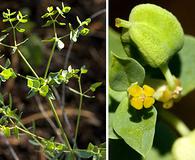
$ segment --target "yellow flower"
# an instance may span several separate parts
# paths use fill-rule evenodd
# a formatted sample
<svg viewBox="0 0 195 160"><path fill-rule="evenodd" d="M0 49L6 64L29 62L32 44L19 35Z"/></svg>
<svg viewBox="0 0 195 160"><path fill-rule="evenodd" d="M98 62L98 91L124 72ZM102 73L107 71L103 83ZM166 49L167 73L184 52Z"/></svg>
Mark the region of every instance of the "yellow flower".
<svg viewBox="0 0 195 160"><path fill-rule="evenodd" d="M130 100L131 106L138 110L140 110L144 107L145 108L149 108L154 104L155 100L153 97L153 96L155 92L155 90L151 87L147 85L144 85L143 88L141 87L136 83L132 84L128 89L128 92L130 96Z"/></svg>

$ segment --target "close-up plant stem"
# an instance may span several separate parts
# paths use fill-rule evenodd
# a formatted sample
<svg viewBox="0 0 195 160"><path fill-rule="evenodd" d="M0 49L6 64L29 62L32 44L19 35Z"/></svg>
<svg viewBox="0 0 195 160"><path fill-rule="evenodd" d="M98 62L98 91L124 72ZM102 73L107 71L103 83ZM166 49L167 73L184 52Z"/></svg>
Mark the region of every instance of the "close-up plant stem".
<svg viewBox="0 0 195 160"><path fill-rule="evenodd" d="M81 82L81 73L78 79L79 91L81 94L80 95L79 106L77 119L75 133L74 142L74 144L73 148L75 148L77 143L78 129L79 129L80 119L82 106L83 100L83 96Z"/></svg>
<svg viewBox="0 0 195 160"><path fill-rule="evenodd" d="M160 108L158 109L158 113L163 120L164 120L174 128L181 136L185 136L189 134L190 132L190 130L184 122L175 115L168 111Z"/></svg>
<svg viewBox="0 0 195 160"><path fill-rule="evenodd" d="M53 56L55 52L56 44L57 43L56 40L57 39L55 39L51 52L49 58L46 68L44 76L44 78L47 78L47 76L51 62Z"/></svg>
<svg viewBox="0 0 195 160"><path fill-rule="evenodd" d="M160 67L160 68L163 74L164 75L169 87L170 87L171 90L174 90L176 86L175 81L173 75L172 75L167 63L163 65Z"/></svg>
<svg viewBox="0 0 195 160"><path fill-rule="evenodd" d="M57 113L53 104L52 100L50 99L48 99L50 106L54 116L59 128L60 128L61 132L62 135L67 146L70 152L72 149L70 145L69 141L65 132L63 128Z"/></svg>

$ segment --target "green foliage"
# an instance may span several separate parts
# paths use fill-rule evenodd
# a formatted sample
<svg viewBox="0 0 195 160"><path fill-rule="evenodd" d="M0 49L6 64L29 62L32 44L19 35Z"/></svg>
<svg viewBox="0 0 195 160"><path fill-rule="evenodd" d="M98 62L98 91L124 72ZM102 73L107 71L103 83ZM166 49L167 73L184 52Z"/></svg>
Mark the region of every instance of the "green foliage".
<svg viewBox="0 0 195 160"><path fill-rule="evenodd" d="M27 15L23 15L19 10L17 14L17 12L12 12L8 9L7 8L7 12L3 12L3 22L9 22L11 27L7 27L9 28L3 30L2 32L10 32L10 30L14 29L15 31L15 28L18 32L22 33L26 31L25 30L23 27L22 29L20 24L23 24L28 22L27 17Z"/></svg>
<svg viewBox="0 0 195 160"><path fill-rule="evenodd" d="M177 136L170 140L170 128L165 131L161 129L164 127L160 126L160 132L156 124L157 112L155 108L147 109L143 109L139 111L130 106L127 91L128 87L133 83L138 82L141 84L148 84L156 89L160 87L164 88L168 87L171 91L172 95L177 92L175 96L179 96L177 101L195 89L194 81L195 77L194 69L195 45L195 38L191 36L183 35L183 31L177 19L169 12L157 6L149 4L143 4L136 7L131 11L129 21L118 19L116 25L124 27L121 36L110 28L109 33L109 86L110 84L109 93L109 133L111 153L116 156L111 155L112 159L129 159L128 155L131 155L131 159L147 159L145 160L162 159L169 160L173 159L171 151L171 147ZM192 134L182 121L175 117L174 115L170 116L168 111L165 115L162 115L162 110L158 109L159 116L165 120L183 136L178 144L178 148L174 146L174 154L179 156L175 159L179 159L182 152L182 150L185 156L180 159L185 159L187 155L191 154L194 146L186 138L181 130L185 130L189 137ZM177 84L177 85L174 89L170 87L170 83L174 78ZM162 66L163 63L167 63L170 58L169 67L171 68L171 72L167 65L166 67ZM155 67L160 67L161 71L163 72L165 79ZM176 28L173 33L171 30L170 24ZM158 103L156 103L155 106L162 107ZM183 147L189 145L187 149ZM153 145L154 136L156 137ZM142 157L138 156L137 151ZM123 145L119 144L118 142L123 143ZM165 139L161 139L163 135ZM118 153L120 157L116 157ZM184 38L184 46L183 43L183 36ZM146 65L147 62L150 66ZM182 93L180 90L182 87ZM155 133L155 127L157 128ZM170 73L172 72L175 76ZM163 47L168 45L168 47Z"/></svg>
<svg viewBox="0 0 195 160"><path fill-rule="evenodd" d="M74 42L77 42L77 40L79 36L80 35L85 36L89 33L89 29L85 28L85 26L88 26L91 21L91 20L92 19L88 18L82 22L80 20L78 16L76 17L77 19L78 24L79 22L79 26L75 29L74 30L72 26L70 22L69 24L70 32L70 40Z"/></svg>
<svg viewBox="0 0 195 160"><path fill-rule="evenodd" d="M0 81L6 82L5 81L11 78L16 78L17 77L13 69L11 68L7 68L9 69L4 69L0 74Z"/></svg>
<svg viewBox="0 0 195 160"><path fill-rule="evenodd" d="M81 76L88 73L88 71L84 66L79 69L74 69L70 66L66 69L61 69L57 72L49 72L50 65L56 48L60 50L64 48L64 43L62 39L70 35L72 41L76 42L80 35L85 36L89 33L89 29L85 27L88 26L91 21L89 18L81 22L77 16L78 27L74 29L70 23L70 34L59 37L57 31L56 25L64 26L67 24L60 20L66 19L65 15L71 10L72 7L66 6L62 3L61 7L48 6L46 13L41 17L47 21L43 27L53 26L54 36L43 42L52 42L53 44L45 72L44 77L38 75L31 65L38 66L43 64L43 60L42 56L43 47L40 39L35 35L20 42L17 41L19 33L25 32L25 28L24 24L28 23L27 15L23 15L22 11L12 12L7 8L7 12L3 12L3 22L8 22L9 26L1 32L13 32L10 34L6 34L0 37L0 45L11 49L13 53L17 53L22 59L29 70L34 75L22 75L16 72L10 67L11 63L9 59L6 60L4 66L0 65L1 70L0 75L0 81L4 82L11 78L22 78L26 80L26 85L30 90L27 97L29 98L37 94L48 100L54 117L60 130L64 143L59 143L55 141L55 137L49 139L37 135L35 125L32 126L33 130L26 128L21 121L21 113L14 109L12 109L12 99L9 93L9 102L8 106L4 100L7 94L3 95L0 92L0 131L2 131L6 137L14 136L19 139L20 133L24 133L30 137L29 143L40 147L44 150L45 154L48 159L60 159L62 155L66 155L67 159L72 160L77 156L81 158L88 158L93 157L94 160L105 160L105 146L101 145L97 146L90 144L87 149L82 149L71 147L68 137L69 137L64 130L58 114L52 100L55 100L54 92L58 96L56 88L63 84L72 92L80 96L80 105L77 120L79 123L83 96L84 97L95 98L86 94L90 91L93 92L103 83L97 82L93 84L84 92L82 92L81 81ZM74 78L77 80L79 87L79 91L68 86L69 81ZM13 36L13 45L3 43L9 35ZM36 62L32 62L31 59L36 59ZM74 146L76 146L77 141L75 140ZM74 133L77 137L77 132ZM58 100L60 104L62 102ZM77 126L79 126L78 122Z"/></svg>
<svg viewBox="0 0 195 160"><path fill-rule="evenodd" d="M0 42L4 40L9 34L6 34L0 37Z"/></svg>
<svg viewBox="0 0 195 160"><path fill-rule="evenodd" d="M194 53L195 47L195 37L190 36L186 35L185 37L184 46L179 52L178 54L181 66L176 66L181 68L181 72L179 76L180 81L181 79L181 84L183 89L182 92L182 96L184 96L191 92L191 91L195 89L194 81L195 77L194 63L195 59L195 51Z"/></svg>
<svg viewBox="0 0 195 160"><path fill-rule="evenodd" d="M95 83L90 86L90 90L93 92L95 92L97 88L101 86L102 84L102 82L97 82Z"/></svg>
<svg viewBox="0 0 195 160"><path fill-rule="evenodd" d="M121 102L116 111L113 120L113 128L120 137L123 138L126 143L138 152L144 157L147 155L151 148L153 143L153 139L155 130L156 119L157 113L154 107L150 110L144 110L140 111L134 110L131 106L129 109L129 102L128 98L124 98Z"/></svg>
<svg viewBox="0 0 195 160"><path fill-rule="evenodd" d="M140 84L142 84L144 80L145 74L145 72L142 66L135 60L131 58L122 58L118 57L113 54L112 60L109 71L109 78L110 86L113 90L120 91L127 91L128 87L132 84L131 83L137 82Z"/></svg>

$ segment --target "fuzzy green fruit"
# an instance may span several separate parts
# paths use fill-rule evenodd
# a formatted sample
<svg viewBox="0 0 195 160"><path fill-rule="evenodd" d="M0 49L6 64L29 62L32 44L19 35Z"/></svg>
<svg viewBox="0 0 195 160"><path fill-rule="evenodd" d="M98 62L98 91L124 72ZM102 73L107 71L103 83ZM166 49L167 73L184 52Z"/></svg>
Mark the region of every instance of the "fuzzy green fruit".
<svg viewBox="0 0 195 160"><path fill-rule="evenodd" d="M169 59L183 47L184 39L184 35L183 30L178 20L173 14L166 10L158 6L151 4L141 4L133 8L130 14L128 23L120 19L116 19L116 25L122 27L129 28L129 34L131 39L135 44L138 48L146 62L153 67L156 68L168 62ZM120 20L123 21L121 24ZM124 22L126 23L124 26Z"/></svg>
<svg viewBox="0 0 195 160"><path fill-rule="evenodd" d="M195 131L192 131L189 135L179 138L175 141L173 145L172 150L173 159L176 160L195 160Z"/></svg>

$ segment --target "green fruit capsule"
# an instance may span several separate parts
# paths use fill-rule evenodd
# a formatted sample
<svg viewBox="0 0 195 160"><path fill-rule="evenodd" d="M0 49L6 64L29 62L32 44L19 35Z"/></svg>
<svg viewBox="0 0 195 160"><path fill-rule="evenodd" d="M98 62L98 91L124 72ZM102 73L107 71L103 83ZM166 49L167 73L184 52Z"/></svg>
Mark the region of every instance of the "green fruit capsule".
<svg viewBox="0 0 195 160"><path fill-rule="evenodd" d="M130 39L135 43L142 55L145 61L151 66L155 68L159 67L164 64L168 62L169 59L183 47L184 39L184 35L183 30L178 20L173 14L166 10L158 6L151 4L141 4L133 8L131 12L129 18L129 22L118 18L116 20L116 26L121 27L128 28L129 30Z"/></svg>

